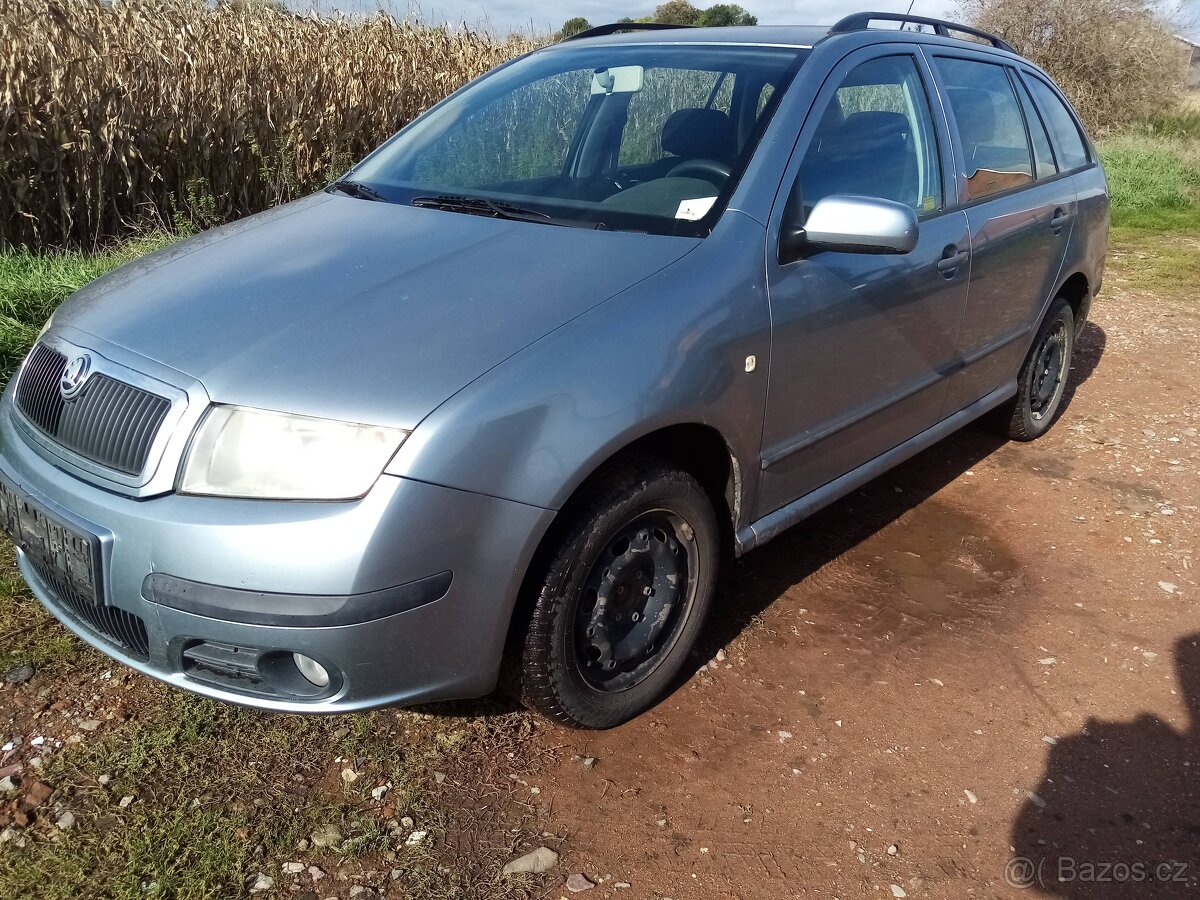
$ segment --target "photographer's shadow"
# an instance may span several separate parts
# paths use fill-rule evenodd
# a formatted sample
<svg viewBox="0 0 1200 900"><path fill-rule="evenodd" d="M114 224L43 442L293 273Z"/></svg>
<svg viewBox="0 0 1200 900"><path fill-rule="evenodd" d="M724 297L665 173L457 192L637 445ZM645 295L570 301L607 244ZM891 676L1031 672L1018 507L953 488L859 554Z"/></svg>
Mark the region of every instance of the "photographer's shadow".
<svg viewBox="0 0 1200 900"><path fill-rule="evenodd" d="M1180 689L1190 718L1184 730L1177 730L1153 715L1145 714L1126 724L1089 720L1081 732L1059 741L1050 752L1045 777L1018 814L1012 833L1014 856L1007 874L1010 883L1037 887L1050 896L1094 900L1195 896L1200 889L1200 633L1178 640L1174 654Z"/></svg>

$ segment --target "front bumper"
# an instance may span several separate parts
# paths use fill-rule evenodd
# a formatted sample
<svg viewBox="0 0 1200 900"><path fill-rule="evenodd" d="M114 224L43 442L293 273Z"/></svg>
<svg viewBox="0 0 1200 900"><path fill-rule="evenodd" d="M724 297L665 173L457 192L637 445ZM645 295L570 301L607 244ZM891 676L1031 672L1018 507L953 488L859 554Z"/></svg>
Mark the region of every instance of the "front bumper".
<svg viewBox="0 0 1200 900"><path fill-rule="evenodd" d="M37 598L79 637L135 669L182 688L230 702L288 712L342 712L384 705L478 696L494 688L511 614L525 569L553 513L536 507L386 475L360 501L331 503L256 501L167 494L145 500L120 496L65 473L32 451L12 424L8 395L0 405L0 477L55 515L100 538L104 610L124 623L140 619L145 631L145 655L130 650L130 642L63 596L23 552L18 554L21 571ZM214 678L212 666L195 665L195 647L241 648L280 659L297 652L313 657L336 674L324 695L303 698L278 687L287 680L255 684L228 677Z"/></svg>

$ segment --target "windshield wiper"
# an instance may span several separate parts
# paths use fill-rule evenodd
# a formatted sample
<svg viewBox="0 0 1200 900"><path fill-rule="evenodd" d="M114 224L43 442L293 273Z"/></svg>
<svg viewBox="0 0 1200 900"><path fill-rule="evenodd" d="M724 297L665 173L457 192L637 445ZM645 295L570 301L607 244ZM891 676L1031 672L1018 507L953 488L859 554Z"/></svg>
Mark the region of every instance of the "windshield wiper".
<svg viewBox="0 0 1200 900"><path fill-rule="evenodd" d="M386 197L372 188L360 182L349 179L343 179L332 184L329 190L336 190L353 197L374 201L387 201Z"/></svg>
<svg viewBox="0 0 1200 900"><path fill-rule="evenodd" d="M411 201L411 205L423 208L433 208L447 211L488 216L509 220L529 222L567 227L604 228L603 223L592 223L556 218L544 213L505 202L492 200L488 198L453 195L418 196Z"/></svg>

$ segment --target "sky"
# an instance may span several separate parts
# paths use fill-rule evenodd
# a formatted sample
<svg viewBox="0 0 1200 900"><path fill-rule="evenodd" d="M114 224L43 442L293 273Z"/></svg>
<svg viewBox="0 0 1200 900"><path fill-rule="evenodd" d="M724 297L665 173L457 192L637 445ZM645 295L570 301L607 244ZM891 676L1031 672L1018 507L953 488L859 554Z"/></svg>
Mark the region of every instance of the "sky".
<svg viewBox="0 0 1200 900"><path fill-rule="evenodd" d="M625 0L617 4L608 0L420 0L419 5L413 0L288 0L293 7L302 8L314 6L323 11L338 9L356 12L370 11L382 7L399 17L410 11L425 22L464 22L471 25L485 24L494 32L501 35L517 29L545 32L557 29L566 19L581 15L595 25L610 22L624 16L636 17L650 14L660 0ZM758 17L759 24L832 24L846 14L861 9L902 12L908 9L909 0L863 0L852 4L842 0L744 0L740 4ZM912 13L952 18L955 0L913 0ZM1182 4L1188 25L1184 30L1200 39L1200 0L1166 0ZM702 8L720 0L691 0Z"/></svg>
<svg viewBox="0 0 1200 900"><path fill-rule="evenodd" d="M568 18L581 15L593 24L609 23L623 16L637 17L650 14L661 0L625 0L616 4L602 0L459 0L420 0L420 6L411 6L423 21L441 22L489 23L494 31L501 33L516 29L531 29L542 32L556 29ZM760 24L830 24L861 7L848 5L844 0L744 0L740 4L758 17ZM411 5L405 0L383 0L382 4L374 0L291 0L294 7L314 5L323 10L340 9L359 12L381 5L395 15L402 15ZM944 14L955 0L915 0L914 13L930 15ZM868 9L906 11L909 0L869 0ZM722 0L691 0L700 9Z"/></svg>

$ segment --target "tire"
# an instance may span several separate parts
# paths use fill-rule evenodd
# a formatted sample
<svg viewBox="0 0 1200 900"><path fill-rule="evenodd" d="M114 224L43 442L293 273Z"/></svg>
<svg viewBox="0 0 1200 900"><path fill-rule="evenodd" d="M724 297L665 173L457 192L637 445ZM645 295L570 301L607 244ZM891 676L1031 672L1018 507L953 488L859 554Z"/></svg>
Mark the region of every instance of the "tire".
<svg viewBox="0 0 1200 900"><path fill-rule="evenodd" d="M1060 409L1070 369L1075 337L1074 317L1070 305L1060 297L1052 303L1018 375L1018 393L1012 402L998 409L995 421L999 431L1012 440L1026 442L1038 439L1050 429Z"/></svg>
<svg viewBox="0 0 1200 900"><path fill-rule="evenodd" d="M596 475L564 511L563 525L539 580L520 661L522 702L556 722L576 728L607 729L629 720L655 703L679 675L707 615L715 589L719 543L717 521L709 497L692 476L652 457L628 457Z"/></svg>

